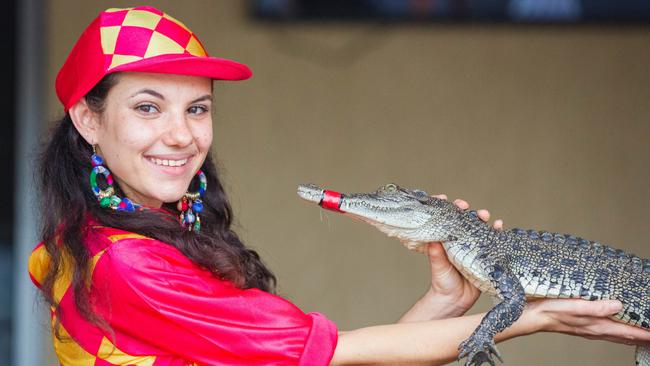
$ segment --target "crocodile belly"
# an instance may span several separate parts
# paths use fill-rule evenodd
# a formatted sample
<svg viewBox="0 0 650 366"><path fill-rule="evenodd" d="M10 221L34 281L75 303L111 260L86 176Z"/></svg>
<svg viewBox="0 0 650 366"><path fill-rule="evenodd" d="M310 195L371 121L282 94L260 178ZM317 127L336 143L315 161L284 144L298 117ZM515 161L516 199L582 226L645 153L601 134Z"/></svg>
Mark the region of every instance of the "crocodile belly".
<svg viewBox="0 0 650 366"><path fill-rule="evenodd" d="M511 268L513 274L517 276L528 298L584 298L589 299L594 294L590 291L589 296L585 297L584 289L581 284L568 277L558 276L551 276L548 272L544 271L540 273L531 269ZM466 245L447 242L445 247L449 259L462 275L483 292L493 295L497 295L497 291L492 285L488 278L484 263L478 258L480 249L475 246L471 247Z"/></svg>
<svg viewBox="0 0 650 366"><path fill-rule="evenodd" d="M481 262L477 257L478 255L478 248L465 248L461 245L456 245L445 243L445 247L449 260L460 273L469 281L482 292L487 293L493 296L497 296L497 292L490 282Z"/></svg>

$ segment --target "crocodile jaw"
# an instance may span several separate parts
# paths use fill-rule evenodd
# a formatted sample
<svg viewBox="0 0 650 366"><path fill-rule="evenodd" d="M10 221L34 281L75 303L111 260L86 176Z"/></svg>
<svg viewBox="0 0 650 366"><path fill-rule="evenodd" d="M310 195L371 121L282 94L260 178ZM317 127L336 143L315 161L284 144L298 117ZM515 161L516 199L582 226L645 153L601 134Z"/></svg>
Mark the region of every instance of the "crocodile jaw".
<svg viewBox="0 0 650 366"><path fill-rule="evenodd" d="M343 195L336 192L329 191L312 184L303 184L298 187L298 195L305 200L318 204L324 208L336 211L355 219L365 222L374 226L379 230L389 236L399 239L410 249L416 249L432 239L422 236L421 229L431 218L430 214L419 209L422 205L415 200L383 200L379 197L367 194L357 194ZM331 195L335 196L332 200Z"/></svg>
<svg viewBox="0 0 650 366"><path fill-rule="evenodd" d="M312 184L302 184L298 186L297 194L303 199L307 201L319 204L322 200L324 196L324 189Z"/></svg>

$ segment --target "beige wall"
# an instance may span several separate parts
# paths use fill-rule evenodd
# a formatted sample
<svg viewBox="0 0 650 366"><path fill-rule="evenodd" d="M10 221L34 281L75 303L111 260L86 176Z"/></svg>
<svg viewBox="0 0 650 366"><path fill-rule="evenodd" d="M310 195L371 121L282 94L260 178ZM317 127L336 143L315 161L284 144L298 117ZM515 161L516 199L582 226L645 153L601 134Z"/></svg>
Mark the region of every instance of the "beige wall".
<svg viewBox="0 0 650 366"><path fill-rule="evenodd" d="M487 207L510 227L536 228L579 234L650 257L649 173L650 95L650 33L649 29L608 27L412 26L380 27L362 24L293 25L283 26L256 23L246 17L244 1L149 1L185 22L199 36L211 54L237 59L250 65L256 77L243 83L218 84L214 150L221 164L238 220L238 231L248 244L258 250L279 277L279 291L307 311L324 312L344 329L395 321L426 289L428 272L425 259L363 224L319 210L300 201L294 192L298 183L313 182L343 191L366 191L389 181L464 198L477 207ZM500 347L508 365L586 364L597 365L632 364L633 348L555 335L536 335L507 342ZM53 0L49 2L48 48L48 85L53 85L54 76L79 33L101 9L114 6L133 6L134 2L74 1ZM51 87L48 119L61 113ZM490 300L483 299L473 311L488 310Z"/></svg>

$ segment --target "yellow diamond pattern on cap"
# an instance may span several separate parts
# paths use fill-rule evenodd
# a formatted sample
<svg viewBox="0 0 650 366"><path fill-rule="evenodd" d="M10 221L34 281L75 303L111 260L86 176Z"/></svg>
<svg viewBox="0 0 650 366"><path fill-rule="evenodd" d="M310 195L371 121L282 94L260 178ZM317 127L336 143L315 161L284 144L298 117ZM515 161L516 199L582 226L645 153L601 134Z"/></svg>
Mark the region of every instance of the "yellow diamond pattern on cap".
<svg viewBox="0 0 650 366"><path fill-rule="evenodd" d="M155 29L162 16L153 13L148 11L138 10L131 10L127 13L122 25L125 26L136 26L151 29Z"/></svg>
<svg viewBox="0 0 650 366"><path fill-rule="evenodd" d="M164 54L180 54L184 53L185 49L176 42L168 37L160 33L154 31L152 35L148 45L147 50L144 56L146 58L152 57Z"/></svg>
<svg viewBox="0 0 650 366"><path fill-rule="evenodd" d="M192 35L188 44L185 48L189 53L195 56L203 57L207 56L207 53L199 42L195 37L196 36Z"/></svg>
<svg viewBox="0 0 650 366"><path fill-rule="evenodd" d="M114 54L112 58L111 64L108 69L112 69L118 66L143 59L142 57L130 55L124 55Z"/></svg>
<svg viewBox="0 0 650 366"><path fill-rule="evenodd" d="M119 33L121 26L111 26L107 27L100 27L101 41L102 47L104 54L113 54L115 49L116 43Z"/></svg>
<svg viewBox="0 0 650 366"><path fill-rule="evenodd" d="M191 32L188 27L186 27L183 23L169 15L165 13L163 16L165 18L177 24L189 32Z"/></svg>
<svg viewBox="0 0 650 366"><path fill-rule="evenodd" d="M126 10L130 10L134 8L132 7L128 8L110 8L104 11L108 13L109 13L121 11Z"/></svg>

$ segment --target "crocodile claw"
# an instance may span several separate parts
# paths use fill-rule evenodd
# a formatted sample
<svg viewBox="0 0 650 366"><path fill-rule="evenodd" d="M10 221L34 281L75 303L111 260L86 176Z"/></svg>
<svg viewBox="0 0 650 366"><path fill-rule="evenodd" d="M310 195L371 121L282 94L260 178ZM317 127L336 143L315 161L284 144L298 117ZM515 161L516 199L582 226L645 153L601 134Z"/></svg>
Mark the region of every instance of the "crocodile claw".
<svg viewBox="0 0 650 366"><path fill-rule="evenodd" d="M478 334L473 334L468 339L462 342L459 346L459 353L458 360L467 357L467 360L464 366L479 366L487 363L492 366L496 366L492 356L495 356L499 361L503 363L501 355L493 341L492 337L481 336Z"/></svg>

